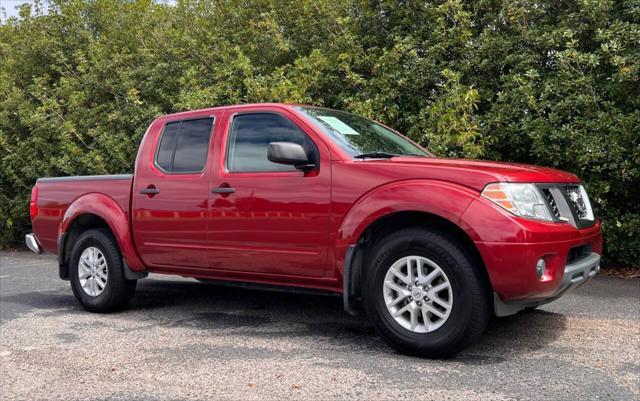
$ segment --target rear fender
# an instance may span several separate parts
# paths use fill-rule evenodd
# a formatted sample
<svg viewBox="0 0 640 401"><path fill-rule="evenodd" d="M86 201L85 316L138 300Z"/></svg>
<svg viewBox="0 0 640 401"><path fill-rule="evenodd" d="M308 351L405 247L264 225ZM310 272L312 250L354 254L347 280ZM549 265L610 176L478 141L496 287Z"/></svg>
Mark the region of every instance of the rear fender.
<svg viewBox="0 0 640 401"><path fill-rule="evenodd" d="M77 198L66 210L60 225L58 233L58 249L64 250L63 242L70 227L74 220L80 216L87 213L96 215L106 222L114 236L127 266L134 271L140 271L146 268L137 254L132 239L130 228L128 213L123 210L115 200L108 196L100 193L90 193ZM64 255L59 254L60 263L62 263Z"/></svg>

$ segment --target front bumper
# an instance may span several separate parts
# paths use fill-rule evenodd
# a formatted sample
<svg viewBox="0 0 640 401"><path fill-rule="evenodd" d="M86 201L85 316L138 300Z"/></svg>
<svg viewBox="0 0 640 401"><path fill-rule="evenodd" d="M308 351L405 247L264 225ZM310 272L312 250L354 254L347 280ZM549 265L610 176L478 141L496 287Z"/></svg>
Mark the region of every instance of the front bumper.
<svg viewBox="0 0 640 401"><path fill-rule="evenodd" d="M537 306L555 299L590 276L592 270L597 271L603 243L600 221L596 221L589 227L577 228L568 223L552 222L544 222L520 218L500 208L486 199L479 197L465 211L462 220L479 252L486 268L495 296L496 314L501 315L510 314L529 306ZM538 275L537 266L541 258L544 262L545 268L542 275ZM581 280L580 275L586 270L587 274Z"/></svg>
<svg viewBox="0 0 640 401"><path fill-rule="evenodd" d="M37 254L43 253L42 252L42 250L34 234L30 233L25 235L25 243L28 248L33 252Z"/></svg>
<svg viewBox="0 0 640 401"><path fill-rule="evenodd" d="M494 309L497 316L505 316L512 315L528 307L536 307L550 302L562 296L564 293L585 283L595 276L600 271L600 255L596 253L589 253L575 262L566 265L562 279L559 286L552 295L541 299L531 299L507 302L503 301L498 294L494 292Z"/></svg>

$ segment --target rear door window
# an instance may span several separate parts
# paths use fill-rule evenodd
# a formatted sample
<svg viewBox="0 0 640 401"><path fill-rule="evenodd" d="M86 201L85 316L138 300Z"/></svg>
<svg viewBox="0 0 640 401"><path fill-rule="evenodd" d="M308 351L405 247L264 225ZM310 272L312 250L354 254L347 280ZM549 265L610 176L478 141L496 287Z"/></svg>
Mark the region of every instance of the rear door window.
<svg viewBox="0 0 640 401"><path fill-rule="evenodd" d="M213 118L203 118L171 123L167 124L163 133L156 157L156 165L166 172L171 173L197 173L203 171L207 158L213 123Z"/></svg>
<svg viewBox="0 0 640 401"><path fill-rule="evenodd" d="M159 167L168 172L171 172L172 168L172 160L180 129L181 122L176 122L167 124L162 135L158 151L156 157L156 163Z"/></svg>

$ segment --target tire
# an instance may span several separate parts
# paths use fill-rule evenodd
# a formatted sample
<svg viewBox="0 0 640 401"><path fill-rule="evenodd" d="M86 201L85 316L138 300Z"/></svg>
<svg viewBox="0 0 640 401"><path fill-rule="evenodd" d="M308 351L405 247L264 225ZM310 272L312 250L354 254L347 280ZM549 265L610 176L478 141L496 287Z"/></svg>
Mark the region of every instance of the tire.
<svg viewBox="0 0 640 401"><path fill-rule="evenodd" d="M451 357L477 339L484 332L491 315L488 283L482 272L466 249L455 239L438 230L426 228L410 228L398 231L376 242L368 254L362 285L365 310L382 337L400 352L416 356L435 358ZM413 287L403 281L390 270L395 266L396 271L407 263L422 273L421 278L425 284L428 279L427 271L436 274L432 287L421 284ZM396 317L392 317L392 311L387 308L387 302L391 305L407 293L390 289L391 286L407 289L412 287L411 295L420 297L421 301L408 297L394 307L393 313L399 314L405 307L409 309ZM407 281L409 281L408 267L404 266ZM417 311L416 323L411 308ZM432 313L434 307L439 315ZM414 279L418 279L418 274L414 273ZM418 270L419 262L422 267Z"/></svg>
<svg viewBox="0 0 640 401"><path fill-rule="evenodd" d="M137 280L127 280L124 274L122 258L117 243L110 232L104 229L91 229L81 234L74 245L71 256L69 268L71 286L75 297L85 310L98 313L112 312L123 308L134 294ZM98 285L103 276L98 277L97 271L95 280L92 276L84 277L91 272L91 263L85 263L91 261L91 257L97 255L93 260L100 260L100 265L96 270L100 270L101 274L106 270L106 278L104 286ZM84 262L80 267L80 259L85 255ZM89 294L95 290L95 295ZM82 281L86 285L83 289ZM102 264L103 259L106 266Z"/></svg>

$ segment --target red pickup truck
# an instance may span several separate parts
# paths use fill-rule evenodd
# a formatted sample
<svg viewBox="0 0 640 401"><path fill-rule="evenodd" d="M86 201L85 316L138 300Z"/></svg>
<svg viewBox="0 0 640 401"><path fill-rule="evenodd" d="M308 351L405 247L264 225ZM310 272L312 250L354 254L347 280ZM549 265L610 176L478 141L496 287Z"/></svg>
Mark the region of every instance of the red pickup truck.
<svg viewBox="0 0 640 401"><path fill-rule="evenodd" d="M602 244L600 222L595 218L584 188L577 177L566 172L528 165L438 158L390 128L360 116L330 109L288 104L257 104L213 108L162 116L151 123L140 145L133 175L87 176L38 179L31 193L30 210L34 233L26 236L27 247L36 252L44 250L58 255L60 278L69 279L76 299L90 312L108 312L124 306L134 293L137 280L149 272L180 275L207 281L295 290L321 291L342 294L345 310L352 314L363 308L382 336L401 352L430 357L451 356L481 335L492 313L500 317L550 302L598 273Z"/></svg>

